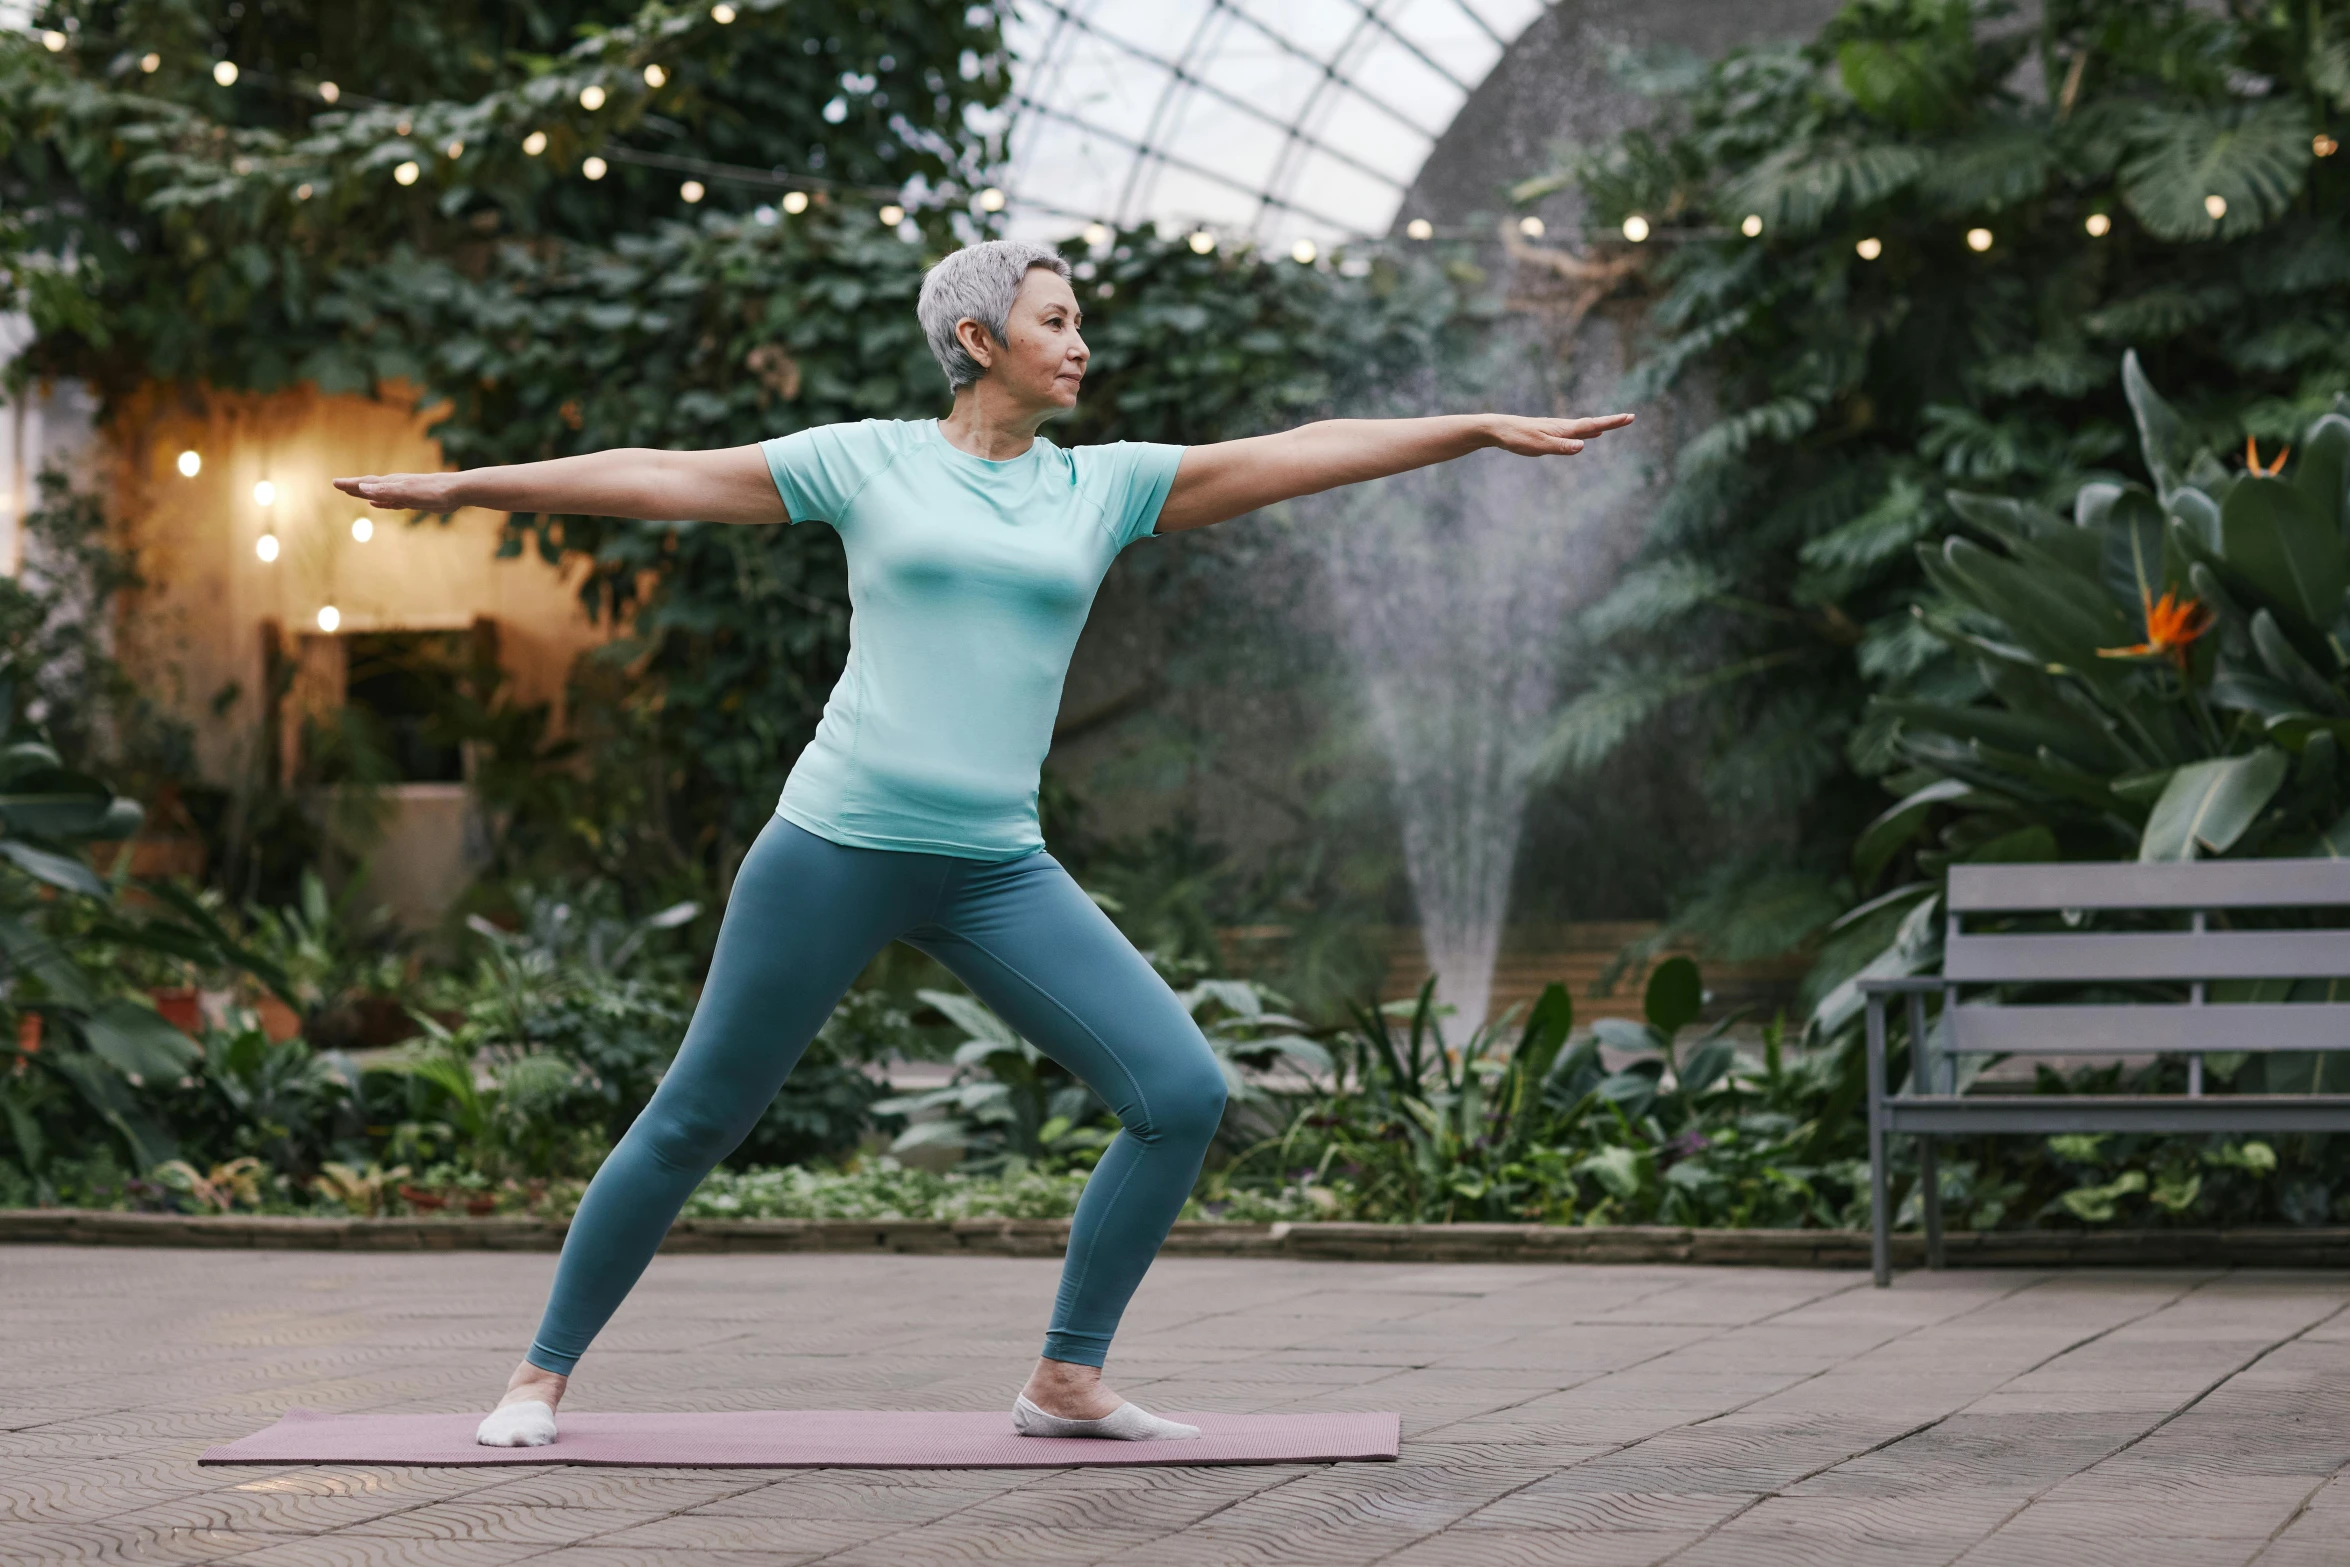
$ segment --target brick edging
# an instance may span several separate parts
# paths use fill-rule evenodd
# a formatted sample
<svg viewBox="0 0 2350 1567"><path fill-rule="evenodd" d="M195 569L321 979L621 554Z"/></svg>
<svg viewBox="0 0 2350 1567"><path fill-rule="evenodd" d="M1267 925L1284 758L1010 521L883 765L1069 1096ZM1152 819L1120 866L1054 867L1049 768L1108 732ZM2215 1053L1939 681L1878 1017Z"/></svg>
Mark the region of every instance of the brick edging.
<svg viewBox="0 0 2350 1567"><path fill-rule="evenodd" d="M1868 1265L1868 1236L1859 1231L1577 1227L1524 1224L1402 1225L1322 1222L1261 1224L1188 1221L1178 1223L1164 1250L1168 1255L1353 1261L1697 1264L1858 1269ZM552 1252L563 1242L567 1221L528 1218L400 1219L158 1215L63 1209L0 1210L0 1243L395 1252L475 1250ZM1948 1238L1948 1260L1955 1266L1987 1267L2220 1265L2310 1268L2350 1268L2350 1228L2209 1231L2011 1231L1954 1234ZM1053 1257L1065 1248L1068 1220L973 1219L960 1221L680 1220L662 1248L670 1253L893 1253ZM1906 1233L1894 1238L1895 1260L1904 1267L1922 1263L1922 1238Z"/></svg>

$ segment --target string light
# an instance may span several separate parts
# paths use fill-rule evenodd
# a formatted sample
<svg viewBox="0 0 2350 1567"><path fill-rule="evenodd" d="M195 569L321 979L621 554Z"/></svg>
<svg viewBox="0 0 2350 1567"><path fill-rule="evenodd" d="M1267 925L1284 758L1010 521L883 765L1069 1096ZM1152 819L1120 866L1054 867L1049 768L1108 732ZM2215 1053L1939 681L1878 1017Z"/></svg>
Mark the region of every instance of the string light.
<svg viewBox="0 0 2350 1567"><path fill-rule="evenodd" d="M362 515L354 519L350 526L351 535L355 541L364 544L372 538L374 526L370 517Z"/></svg>
<svg viewBox="0 0 2350 1567"><path fill-rule="evenodd" d="M2323 158L2333 156L2340 149L2340 142L2329 134L2321 132L2312 137L2312 150L2315 157Z"/></svg>
<svg viewBox="0 0 2350 1567"><path fill-rule="evenodd" d="M1317 249L1311 240L1301 238L1292 245L1290 254L1293 260L1302 265L1310 264L1316 259Z"/></svg>
<svg viewBox="0 0 2350 1567"><path fill-rule="evenodd" d="M1216 248L1216 237L1205 228L1193 232L1188 239L1189 248L1196 254L1205 255L1211 253Z"/></svg>
<svg viewBox="0 0 2350 1567"><path fill-rule="evenodd" d="M255 483L253 490L253 498L256 504L265 508L273 505L276 497L276 490L273 481L263 479Z"/></svg>
<svg viewBox="0 0 2350 1567"><path fill-rule="evenodd" d="M548 140L545 132L534 130L525 137L521 145L526 155L534 158L544 153Z"/></svg>
<svg viewBox="0 0 2350 1567"><path fill-rule="evenodd" d="M420 166L414 159L400 163L394 168L393 175L395 181L402 186L413 185L419 179L421 171Z"/></svg>
<svg viewBox="0 0 2350 1567"><path fill-rule="evenodd" d="M308 183L302 183L297 186L294 193L295 197L298 201L308 201L314 195L314 187Z"/></svg>
<svg viewBox="0 0 2350 1567"><path fill-rule="evenodd" d="M1856 254L1865 261L1874 261L1881 256L1883 249L1881 240L1873 236L1861 239L1856 245Z"/></svg>
<svg viewBox="0 0 2350 1567"><path fill-rule="evenodd" d="M213 78L218 85L225 87L233 85L239 78L239 68L233 61L223 60L216 63L212 71Z"/></svg>
<svg viewBox="0 0 2350 1567"><path fill-rule="evenodd" d="M705 187L699 181L687 180L680 186L680 196L687 204L698 204L704 197L706 193Z"/></svg>
<svg viewBox="0 0 2350 1567"><path fill-rule="evenodd" d="M446 156L452 160L460 159L464 151L464 143L460 140L451 140L445 148Z"/></svg>
<svg viewBox="0 0 2350 1567"><path fill-rule="evenodd" d="M41 38L42 44L49 52L56 53L61 52L67 47L68 39L64 33L53 30L43 31Z"/></svg>
<svg viewBox="0 0 2350 1567"><path fill-rule="evenodd" d="M886 227L895 228L905 220L905 208L893 203L880 208L878 214L880 222Z"/></svg>
<svg viewBox="0 0 2350 1567"><path fill-rule="evenodd" d="M259 560L266 564L274 562L280 557L280 541L274 533L265 532L256 539L255 552Z"/></svg>
<svg viewBox="0 0 2350 1567"><path fill-rule="evenodd" d="M1642 215L1636 213L1627 217L1622 224L1622 232L1626 240L1636 244L1645 242L1651 232L1648 220Z"/></svg>
<svg viewBox="0 0 2350 1567"><path fill-rule="evenodd" d="M1528 215L1520 220L1518 227L1522 235L1531 238L1538 238L1542 236L1546 226L1538 216Z"/></svg>
<svg viewBox="0 0 2350 1567"><path fill-rule="evenodd" d="M731 24L736 18L738 13L733 5L724 3L713 5L710 13L712 20L721 26Z"/></svg>
<svg viewBox="0 0 2350 1567"><path fill-rule="evenodd" d="M665 70L658 64L647 64L643 70L643 79L649 87L657 89L665 85L667 78Z"/></svg>
<svg viewBox="0 0 2350 1567"><path fill-rule="evenodd" d="M202 458L195 449L187 449L179 453L176 462L177 469L183 477L194 478L201 472Z"/></svg>
<svg viewBox="0 0 2350 1567"><path fill-rule="evenodd" d="M317 613L317 624L321 632L332 634L338 629L341 617L336 607L330 604L321 607Z"/></svg>
<svg viewBox="0 0 2350 1567"><path fill-rule="evenodd" d="M339 101L340 89L338 84L330 80L318 82L316 89L317 94L322 101L331 105Z"/></svg>
<svg viewBox="0 0 2350 1567"><path fill-rule="evenodd" d="M1987 252L1992 246L1994 242L1993 232L1983 226L1968 229L1965 237L1965 241L1969 249L1978 253Z"/></svg>
<svg viewBox="0 0 2350 1567"><path fill-rule="evenodd" d="M763 204L753 210L753 219L762 226L772 226L778 222L778 212L774 206Z"/></svg>
<svg viewBox="0 0 2350 1567"><path fill-rule="evenodd" d="M2085 231L2091 238L2101 238L2109 234L2112 224L2108 214L2101 212L2095 212L2088 215L2084 222Z"/></svg>
<svg viewBox="0 0 2350 1567"><path fill-rule="evenodd" d="M1740 232L1747 238L1757 238L1763 233L1764 221L1761 214L1747 214L1741 221Z"/></svg>
<svg viewBox="0 0 2350 1567"><path fill-rule="evenodd" d="M1411 240L1424 241L1432 238L1434 231L1432 223L1424 218L1415 218L1406 225L1406 234Z"/></svg>
<svg viewBox="0 0 2350 1567"><path fill-rule="evenodd" d="M2203 201L2203 206L2209 218L2216 222L2224 218L2228 210L2228 204L2224 196L2214 193L2206 196Z"/></svg>
<svg viewBox="0 0 2350 1567"><path fill-rule="evenodd" d="M783 211L788 214L797 215L805 212L809 204L809 197L804 191L792 190L785 193L781 199L780 204Z"/></svg>
<svg viewBox="0 0 2350 1567"><path fill-rule="evenodd" d="M160 53L150 52L142 56L139 63L142 73L153 74L159 69L161 62Z"/></svg>
<svg viewBox="0 0 2350 1567"><path fill-rule="evenodd" d="M413 127L412 121L404 116L395 123L395 131L398 136L405 137L411 134Z"/></svg>
<svg viewBox="0 0 2350 1567"><path fill-rule="evenodd" d="M983 190L978 196L978 204L982 210L993 213L1003 210L1007 201L1006 195L1001 189L990 187Z"/></svg>
<svg viewBox="0 0 2350 1567"><path fill-rule="evenodd" d="M583 161L580 172L591 181L600 181L605 175L609 165L599 156L590 156Z"/></svg>
<svg viewBox="0 0 2350 1567"><path fill-rule="evenodd" d="M1082 237L1089 248L1099 249L1109 244L1114 236L1110 227L1098 222L1088 223L1083 232Z"/></svg>
<svg viewBox="0 0 2350 1567"><path fill-rule="evenodd" d="M591 112L599 110L606 100L605 90L599 85L591 84L583 89L578 97L582 107Z"/></svg>

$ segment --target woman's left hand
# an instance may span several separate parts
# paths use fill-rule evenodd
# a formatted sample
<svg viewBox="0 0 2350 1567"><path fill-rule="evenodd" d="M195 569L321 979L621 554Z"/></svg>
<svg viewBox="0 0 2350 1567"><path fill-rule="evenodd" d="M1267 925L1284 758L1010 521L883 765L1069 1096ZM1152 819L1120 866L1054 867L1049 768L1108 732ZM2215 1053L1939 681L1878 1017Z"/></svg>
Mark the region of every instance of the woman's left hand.
<svg viewBox="0 0 2350 1567"><path fill-rule="evenodd" d="M1632 423L1634 416L1630 412L1580 418L1538 418L1491 414L1490 445L1515 454L1530 456L1570 455L1580 451L1586 440Z"/></svg>

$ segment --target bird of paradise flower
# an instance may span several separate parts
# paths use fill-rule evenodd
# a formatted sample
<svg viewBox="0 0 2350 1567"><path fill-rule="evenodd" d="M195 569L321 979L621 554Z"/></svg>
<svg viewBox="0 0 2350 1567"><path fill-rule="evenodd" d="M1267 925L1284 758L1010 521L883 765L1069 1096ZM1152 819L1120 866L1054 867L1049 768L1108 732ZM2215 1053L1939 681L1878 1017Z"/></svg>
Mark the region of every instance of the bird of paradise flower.
<svg viewBox="0 0 2350 1567"><path fill-rule="evenodd" d="M2185 672L2193 643L2209 630L2214 622L2211 610L2193 597L2181 601L2174 590L2166 589L2158 601L2147 595L2142 599L2146 634L2144 642L2126 647L2097 649L2100 658L2167 658Z"/></svg>

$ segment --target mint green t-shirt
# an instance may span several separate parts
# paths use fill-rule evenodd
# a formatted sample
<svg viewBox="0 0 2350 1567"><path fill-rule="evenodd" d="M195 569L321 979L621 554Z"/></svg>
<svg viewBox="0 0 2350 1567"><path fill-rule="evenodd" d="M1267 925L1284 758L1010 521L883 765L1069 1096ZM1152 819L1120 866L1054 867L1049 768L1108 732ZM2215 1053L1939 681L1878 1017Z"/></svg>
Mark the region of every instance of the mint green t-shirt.
<svg viewBox="0 0 2350 1567"><path fill-rule="evenodd" d="M852 610L849 655L812 741L795 763L778 804L779 815L810 832L842 845L995 860L1015 858L1043 847L1037 811L1040 767L1050 743L1067 667L1097 589L1117 552L1152 532L1184 449L1173 445L1119 443L1064 450L1039 437L1020 458L995 463L958 450L930 421L868 421L811 428L761 445L791 522L829 521L844 541Z"/></svg>

